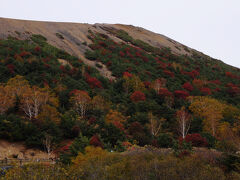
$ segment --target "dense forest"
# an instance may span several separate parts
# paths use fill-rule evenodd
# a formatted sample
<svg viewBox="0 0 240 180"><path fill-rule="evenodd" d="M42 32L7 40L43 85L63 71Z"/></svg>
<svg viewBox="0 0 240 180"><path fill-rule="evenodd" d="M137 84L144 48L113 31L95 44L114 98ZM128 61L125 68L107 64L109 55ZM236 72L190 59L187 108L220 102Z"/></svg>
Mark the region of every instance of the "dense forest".
<svg viewBox="0 0 240 180"><path fill-rule="evenodd" d="M134 39L123 30L107 29L109 33L119 38L123 42L116 42L104 34L95 33L89 30L88 38L92 41L92 44L83 43L88 49L85 54L85 58L96 62L96 66L101 69L104 63L116 78L108 79L103 76L95 69L84 64L82 60L48 44L47 39L40 35L32 35L30 39L22 40L12 37L0 40L0 138L14 142L23 140L26 146L45 150L49 153L55 153L59 158L59 165L45 169L40 164L20 169L14 169L8 174L9 178L23 177L26 172L41 173L41 169L50 176L60 176L64 179L70 178L95 179L157 179L161 178L170 179L204 179L239 179L239 169L240 157L236 154L239 150L240 124L240 69L224 64L220 61L186 48L192 55L177 55L172 53L170 48L159 48L153 47L143 41ZM205 154L196 152L201 148L206 150ZM64 38L61 34L57 33L58 38ZM199 167L193 171L190 166ZM166 152L162 152L165 148L169 148ZM142 168L142 174L137 171Z"/></svg>

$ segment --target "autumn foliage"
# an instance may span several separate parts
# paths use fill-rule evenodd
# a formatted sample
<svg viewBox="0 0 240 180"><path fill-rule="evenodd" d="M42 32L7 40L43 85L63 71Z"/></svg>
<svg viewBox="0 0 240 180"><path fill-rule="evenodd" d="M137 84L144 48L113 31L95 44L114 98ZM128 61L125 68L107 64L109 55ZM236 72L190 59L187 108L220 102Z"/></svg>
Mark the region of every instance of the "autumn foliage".
<svg viewBox="0 0 240 180"><path fill-rule="evenodd" d="M116 127L122 131L124 131L124 125L122 125L126 122L127 118L121 113L117 111L111 110L110 110L106 116L105 119L107 124L112 124Z"/></svg>
<svg viewBox="0 0 240 180"><path fill-rule="evenodd" d="M201 134L195 133L194 134L190 134L186 135L187 136L183 139L187 142L189 142L193 145L191 146L198 147L207 147L208 145L207 140L200 135ZM180 139L179 137L179 141L182 142L183 140L182 136Z"/></svg>
<svg viewBox="0 0 240 180"><path fill-rule="evenodd" d="M178 90L174 91L174 93L175 97L183 99L186 99L189 95L190 94L186 91L181 90Z"/></svg>
<svg viewBox="0 0 240 180"><path fill-rule="evenodd" d="M75 90L70 93L71 97L71 101L73 105L73 107L78 113L81 117L84 117L89 106L91 101L91 99L86 91L79 90Z"/></svg>
<svg viewBox="0 0 240 180"><path fill-rule="evenodd" d="M139 91L136 91L133 93L132 94L130 97L130 99L134 102L136 102L145 101L146 97L145 98L145 94Z"/></svg>
<svg viewBox="0 0 240 180"><path fill-rule="evenodd" d="M89 85L91 88L102 88L102 84L101 83L97 78L93 77L89 76L91 75L86 74L86 81Z"/></svg>
<svg viewBox="0 0 240 180"><path fill-rule="evenodd" d="M8 86L6 86L0 85L0 115L1 115L5 113L6 113L9 108L14 107L16 100L15 95L11 92L11 88Z"/></svg>
<svg viewBox="0 0 240 180"><path fill-rule="evenodd" d="M222 103L215 99L207 97L195 97L191 100L192 102L189 108L194 114L200 117L204 118L204 129L208 132L212 134L212 136L215 136L216 134L217 128L221 119L223 118L223 114L224 106Z"/></svg>
<svg viewBox="0 0 240 180"><path fill-rule="evenodd" d="M158 95L164 97L171 97L173 94L166 88L160 88L158 91Z"/></svg>
<svg viewBox="0 0 240 180"><path fill-rule="evenodd" d="M201 88L200 91L205 95L211 95L212 93L210 88L204 87L205 88Z"/></svg>
<svg viewBox="0 0 240 180"><path fill-rule="evenodd" d="M96 147L100 147L103 148L103 145L100 140L98 135L96 135L92 136L92 138L90 140L89 144Z"/></svg>
<svg viewBox="0 0 240 180"><path fill-rule="evenodd" d="M191 92L191 90L192 92L194 88L193 87L189 82L185 82L187 83L184 83L182 87L187 90Z"/></svg>

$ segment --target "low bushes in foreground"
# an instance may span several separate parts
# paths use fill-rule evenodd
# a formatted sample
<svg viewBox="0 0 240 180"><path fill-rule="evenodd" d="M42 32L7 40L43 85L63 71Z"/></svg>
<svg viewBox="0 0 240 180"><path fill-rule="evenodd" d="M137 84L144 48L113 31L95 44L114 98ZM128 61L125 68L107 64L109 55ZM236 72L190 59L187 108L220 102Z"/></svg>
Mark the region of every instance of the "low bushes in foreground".
<svg viewBox="0 0 240 180"><path fill-rule="evenodd" d="M170 154L164 156L155 152L141 152L135 151L135 153L117 153L113 152L111 153L104 150L99 147L95 147L87 146L84 153L79 153L75 159L72 159L72 164L68 166L64 166L59 164L51 165L37 164L33 164L22 167L16 167L8 171L6 175L3 179L72 179L113 180L135 180L152 179L175 180L180 180L185 179L190 180L206 180L210 179L212 180L239 179L240 175L236 171L232 172L227 172L218 164L207 161L194 154L179 158Z"/></svg>

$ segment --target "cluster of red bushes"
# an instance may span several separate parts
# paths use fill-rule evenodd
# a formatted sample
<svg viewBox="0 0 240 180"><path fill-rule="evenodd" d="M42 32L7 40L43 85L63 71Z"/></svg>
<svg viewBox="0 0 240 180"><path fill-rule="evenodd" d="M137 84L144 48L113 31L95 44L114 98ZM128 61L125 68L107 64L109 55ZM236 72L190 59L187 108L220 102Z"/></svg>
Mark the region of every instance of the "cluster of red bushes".
<svg viewBox="0 0 240 180"><path fill-rule="evenodd" d="M128 72L123 72L123 77L132 77L132 74Z"/></svg>
<svg viewBox="0 0 240 180"><path fill-rule="evenodd" d="M230 95L235 96L239 94L240 94L240 88L236 85L232 83L229 83L225 86L228 87L227 91Z"/></svg>
<svg viewBox="0 0 240 180"><path fill-rule="evenodd" d="M93 146L98 147L104 148L102 142L101 143L100 139L98 135L95 135L91 137L89 144Z"/></svg>
<svg viewBox="0 0 240 180"><path fill-rule="evenodd" d="M65 67L66 66L60 65L60 67L59 67L62 72L66 72Z"/></svg>
<svg viewBox="0 0 240 180"><path fill-rule="evenodd" d="M184 83L182 87L187 90L191 92L191 90L192 92L194 88L193 87L189 82L185 82L187 83Z"/></svg>
<svg viewBox="0 0 240 180"><path fill-rule="evenodd" d="M199 76L199 72L196 70L194 70L190 72L182 71L181 72L182 74L190 76L192 79L197 78L195 77Z"/></svg>
<svg viewBox="0 0 240 180"><path fill-rule="evenodd" d="M189 93L186 91L181 90L178 90L174 91L174 93L175 97L185 99L189 96Z"/></svg>
<svg viewBox="0 0 240 180"><path fill-rule="evenodd" d="M134 102L145 101L146 98L144 93L143 93L139 91L136 91L133 93L132 94L130 97L130 99Z"/></svg>
<svg viewBox="0 0 240 180"><path fill-rule="evenodd" d="M158 92L158 96L159 95L163 97L168 97L174 95L166 88L160 88Z"/></svg>
<svg viewBox="0 0 240 180"><path fill-rule="evenodd" d="M205 95L211 95L212 93L210 88L204 87L199 90Z"/></svg>
<svg viewBox="0 0 240 180"><path fill-rule="evenodd" d="M121 122L117 121L114 121L112 122L114 126L122 131L124 131L124 129L125 131L124 126Z"/></svg>
<svg viewBox="0 0 240 180"><path fill-rule="evenodd" d="M166 70L164 70L164 73L169 76L173 78L175 76L173 72Z"/></svg>
<svg viewBox="0 0 240 180"><path fill-rule="evenodd" d="M89 85L91 88L102 88L102 84L101 83L97 78L93 77L92 77L88 74L87 73L85 74L86 80L86 81Z"/></svg>
<svg viewBox="0 0 240 180"><path fill-rule="evenodd" d="M7 67L10 73L13 74L16 72L13 70L15 70L15 66L12 64L8 64Z"/></svg>
<svg viewBox="0 0 240 180"><path fill-rule="evenodd" d="M125 56L125 53L122 51L120 51L119 54L122 58L123 57Z"/></svg>
<svg viewBox="0 0 240 180"><path fill-rule="evenodd" d="M41 52L41 48L38 46L36 46L34 50L36 51L34 52Z"/></svg>
<svg viewBox="0 0 240 180"><path fill-rule="evenodd" d="M240 77L231 73L232 72L225 72L225 75L228 77L235 79L240 79Z"/></svg>
<svg viewBox="0 0 240 180"><path fill-rule="evenodd" d="M182 143L183 141L184 140L187 142L192 144L192 146L197 147L207 147L208 145L206 138L203 138L200 134L196 133L192 134L188 134L185 138L186 139L184 139L181 137L179 138L179 142Z"/></svg>
<svg viewBox="0 0 240 180"><path fill-rule="evenodd" d="M165 69L166 69L167 65L167 64L159 60L156 62L158 63L160 68Z"/></svg>
<svg viewBox="0 0 240 180"><path fill-rule="evenodd" d="M30 55L31 55L31 53L26 51L22 51L19 55L19 56L24 57Z"/></svg>
<svg viewBox="0 0 240 180"><path fill-rule="evenodd" d="M151 84L149 81L145 81L144 84L146 88L150 88Z"/></svg>

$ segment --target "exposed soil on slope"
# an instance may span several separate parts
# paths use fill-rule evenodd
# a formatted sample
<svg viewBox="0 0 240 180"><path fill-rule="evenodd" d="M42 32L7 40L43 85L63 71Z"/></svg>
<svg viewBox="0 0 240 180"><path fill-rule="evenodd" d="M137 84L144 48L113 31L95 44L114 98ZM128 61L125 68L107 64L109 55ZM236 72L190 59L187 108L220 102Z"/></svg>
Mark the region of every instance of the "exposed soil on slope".
<svg viewBox="0 0 240 180"><path fill-rule="evenodd" d="M17 156L18 159L47 159L49 158L47 154L47 153L44 152L37 149L31 149L27 148L24 144L20 142L16 142L12 143L4 140L0 140L0 160L2 160L6 158L13 158ZM54 158L54 155L49 156L53 158Z"/></svg>
<svg viewBox="0 0 240 180"><path fill-rule="evenodd" d="M25 39L29 38L33 34L40 34L47 38L48 43L59 48L64 50L69 53L78 57L86 64L99 70L102 75L110 79L115 79L112 75L111 71L108 70L106 66L102 64L102 68L97 68L96 63L85 58L84 54L88 47L87 45L91 43L87 36L89 30L100 33L106 34L116 42L121 42L122 40L112 35L101 27L111 27L117 29L121 29L127 32L131 36L135 39L139 39L153 46L161 48L162 47L170 47L173 53L180 54L188 54L189 55L192 50L181 44L162 35L141 28L128 25L114 24L116 25L106 24L93 24L95 25L76 23L69 23L47 22L35 21L17 20L4 18L0 18L0 38L4 39L8 37L9 35L20 39Z"/></svg>

